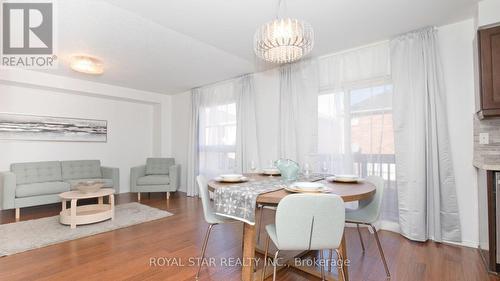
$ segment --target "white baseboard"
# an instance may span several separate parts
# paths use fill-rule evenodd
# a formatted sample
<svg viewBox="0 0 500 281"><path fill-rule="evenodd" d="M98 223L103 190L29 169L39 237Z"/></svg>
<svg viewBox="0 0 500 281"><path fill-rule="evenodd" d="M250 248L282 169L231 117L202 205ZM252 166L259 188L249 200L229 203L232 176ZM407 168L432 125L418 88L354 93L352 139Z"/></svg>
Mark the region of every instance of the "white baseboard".
<svg viewBox="0 0 500 281"><path fill-rule="evenodd" d="M377 222L373 224L377 230L384 230L393 232L398 233L400 233L399 229L399 225L397 222L385 221L377 221ZM346 227L356 227L356 225L351 223L346 223ZM372 232L371 228L370 228L366 225L364 225L360 224L360 227L368 227L368 229L371 233Z"/></svg>
<svg viewBox="0 0 500 281"><path fill-rule="evenodd" d="M448 244L456 246L460 246L472 248L477 249L479 245L477 241L467 241L457 242L447 241L443 241L444 244Z"/></svg>
<svg viewBox="0 0 500 281"><path fill-rule="evenodd" d="M388 231L394 232L396 233L400 233L400 228L399 223L395 222L387 221L380 221L378 222L377 222L376 226L378 229L382 229Z"/></svg>
<svg viewBox="0 0 500 281"><path fill-rule="evenodd" d="M393 232L397 233L401 233L400 232L399 224L397 222L385 221L379 221L375 223L374 224L377 230L384 230ZM479 245L477 241L472 241L464 240L461 242L443 241L444 244L447 244L455 246L460 246L477 249ZM346 227L356 227L356 224L346 223ZM369 232L372 232L371 228L365 225L360 225L360 227L368 227Z"/></svg>

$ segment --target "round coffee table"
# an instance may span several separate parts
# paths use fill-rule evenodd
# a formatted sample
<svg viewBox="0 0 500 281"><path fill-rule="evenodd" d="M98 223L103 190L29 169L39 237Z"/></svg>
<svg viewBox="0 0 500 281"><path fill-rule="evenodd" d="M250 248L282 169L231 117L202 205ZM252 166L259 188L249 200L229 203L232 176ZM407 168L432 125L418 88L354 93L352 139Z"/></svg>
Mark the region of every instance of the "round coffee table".
<svg viewBox="0 0 500 281"><path fill-rule="evenodd" d="M114 220L114 189L110 188L104 188L95 192L85 193L78 191L70 191L59 194L62 200L62 210L60 213L60 224L70 225L73 230L77 225L88 224L103 221L109 219ZM77 206L77 201L81 199L87 199L89 198L98 198L98 204L94 204ZM107 196L109 197L109 204L103 204L103 198ZM69 209L67 209L67 201L71 201L71 205Z"/></svg>

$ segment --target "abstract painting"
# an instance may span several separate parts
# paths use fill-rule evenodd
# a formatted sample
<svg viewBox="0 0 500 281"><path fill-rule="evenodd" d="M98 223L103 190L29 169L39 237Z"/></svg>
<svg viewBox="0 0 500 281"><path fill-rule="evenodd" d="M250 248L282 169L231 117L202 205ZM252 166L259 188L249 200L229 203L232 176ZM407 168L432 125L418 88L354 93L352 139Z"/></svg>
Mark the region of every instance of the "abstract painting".
<svg viewBox="0 0 500 281"><path fill-rule="evenodd" d="M0 113L0 139L7 140L26 140L49 141L64 141L87 142L107 142L107 121L103 120L84 119L59 117L36 116L20 114Z"/></svg>

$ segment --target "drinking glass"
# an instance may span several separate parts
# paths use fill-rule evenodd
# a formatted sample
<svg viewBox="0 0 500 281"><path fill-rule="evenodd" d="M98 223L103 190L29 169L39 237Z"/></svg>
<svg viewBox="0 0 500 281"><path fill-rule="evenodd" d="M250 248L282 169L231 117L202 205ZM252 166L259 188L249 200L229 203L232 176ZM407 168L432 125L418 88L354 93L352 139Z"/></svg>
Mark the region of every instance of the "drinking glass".
<svg viewBox="0 0 500 281"><path fill-rule="evenodd" d="M323 161L321 168L321 170L323 174L327 174L329 170L329 166L327 161Z"/></svg>
<svg viewBox="0 0 500 281"><path fill-rule="evenodd" d="M255 173L255 172L257 168L255 162L256 161L251 161L250 164L250 169L251 173Z"/></svg>
<svg viewBox="0 0 500 281"><path fill-rule="evenodd" d="M305 178L309 178L311 174L310 164L309 163L305 163L304 168L304 174Z"/></svg>

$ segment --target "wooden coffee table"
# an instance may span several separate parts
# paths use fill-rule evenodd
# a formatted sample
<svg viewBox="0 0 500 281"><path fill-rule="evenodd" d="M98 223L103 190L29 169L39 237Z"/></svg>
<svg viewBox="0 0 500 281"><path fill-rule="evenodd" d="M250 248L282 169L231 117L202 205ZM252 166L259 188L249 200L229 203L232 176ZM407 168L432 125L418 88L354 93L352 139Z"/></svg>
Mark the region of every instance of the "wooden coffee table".
<svg viewBox="0 0 500 281"><path fill-rule="evenodd" d="M88 224L103 221L109 219L114 220L114 189L110 188L104 188L95 192L87 193L83 193L79 191L70 191L59 194L62 200L62 210L60 213L60 224L70 225L73 230L77 225ZM87 199L89 198L98 198L98 204L94 204L77 206L77 201L81 199ZM103 198L107 196L109 197L109 203L104 205ZM67 209L67 201L71 201L71 205L69 209Z"/></svg>

